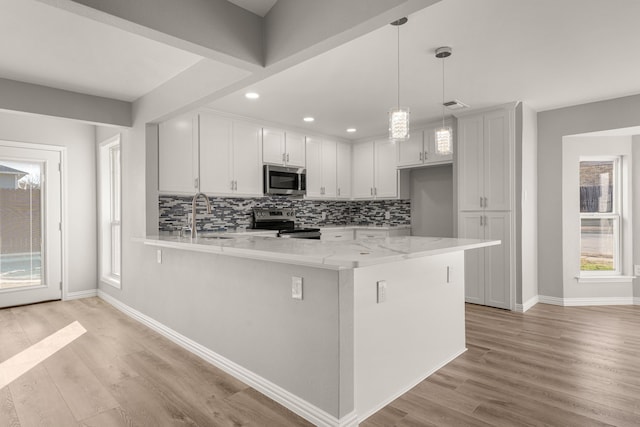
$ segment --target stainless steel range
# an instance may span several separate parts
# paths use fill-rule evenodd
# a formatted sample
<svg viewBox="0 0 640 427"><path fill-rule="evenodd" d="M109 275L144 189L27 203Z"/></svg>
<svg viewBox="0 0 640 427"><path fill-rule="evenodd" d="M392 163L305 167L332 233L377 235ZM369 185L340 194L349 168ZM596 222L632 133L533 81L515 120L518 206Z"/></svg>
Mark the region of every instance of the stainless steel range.
<svg viewBox="0 0 640 427"><path fill-rule="evenodd" d="M311 239L320 240L321 233L319 228L302 228L296 227L296 221L295 210L290 208L275 208L271 209L253 209L254 220L253 225L254 229L278 230L278 237L287 238L294 238Z"/></svg>

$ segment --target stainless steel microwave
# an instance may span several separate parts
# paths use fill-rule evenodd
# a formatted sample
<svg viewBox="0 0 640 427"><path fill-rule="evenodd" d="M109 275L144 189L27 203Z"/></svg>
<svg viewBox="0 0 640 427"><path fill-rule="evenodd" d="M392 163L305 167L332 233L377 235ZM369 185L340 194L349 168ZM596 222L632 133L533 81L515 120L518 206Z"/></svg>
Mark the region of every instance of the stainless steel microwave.
<svg viewBox="0 0 640 427"><path fill-rule="evenodd" d="M287 195L302 196L306 194L306 168L286 167L270 165L264 165L264 193L271 195Z"/></svg>

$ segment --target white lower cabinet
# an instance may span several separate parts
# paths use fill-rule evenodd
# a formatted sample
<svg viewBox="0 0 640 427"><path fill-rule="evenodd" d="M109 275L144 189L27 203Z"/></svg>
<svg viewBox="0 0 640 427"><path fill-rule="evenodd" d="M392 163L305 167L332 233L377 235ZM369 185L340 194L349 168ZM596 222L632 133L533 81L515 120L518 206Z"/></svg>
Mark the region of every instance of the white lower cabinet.
<svg viewBox="0 0 640 427"><path fill-rule="evenodd" d="M511 309L510 244L511 215L509 212L474 211L470 212L459 212L458 238L501 240L501 245L465 251L465 298L466 302L479 304L507 309Z"/></svg>

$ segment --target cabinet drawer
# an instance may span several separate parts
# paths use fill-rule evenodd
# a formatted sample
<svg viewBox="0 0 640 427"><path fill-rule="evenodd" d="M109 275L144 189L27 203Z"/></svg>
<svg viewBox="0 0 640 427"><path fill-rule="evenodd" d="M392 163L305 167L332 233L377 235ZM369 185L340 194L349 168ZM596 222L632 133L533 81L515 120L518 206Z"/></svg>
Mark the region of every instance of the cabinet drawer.
<svg viewBox="0 0 640 427"><path fill-rule="evenodd" d="M386 230L356 230L356 239L378 238L379 237L388 237L390 233Z"/></svg>
<svg viewBox="0 0 640 427"><path fill-rule="evenodd" d="M321 233L321 240L326 241L348 241L354 239L354 230L332 230L328 231L324 230Z"/></svg>

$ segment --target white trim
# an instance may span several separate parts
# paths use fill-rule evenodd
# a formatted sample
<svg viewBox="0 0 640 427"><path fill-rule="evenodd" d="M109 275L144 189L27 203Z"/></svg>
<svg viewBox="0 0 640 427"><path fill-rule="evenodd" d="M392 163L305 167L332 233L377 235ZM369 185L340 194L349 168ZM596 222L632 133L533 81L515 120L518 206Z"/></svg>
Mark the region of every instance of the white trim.
<svg viewBox="0 0 640 427"><path fill-rule="evenodd" d="M538 303L540 302L539 296L537 295L528 300L522 304L516 304L515 311L518 312L523 313L527 311Z"/></svg>
<svg viewBox="0 0 640 427"><path fill-rule="evenodd" d="M101 290L97 290L98 297L102 299L127 315L164 336L173 342L257 390L317 426L336 427L356 427L358 418L354 411L339 419L291 393L279 386L186 337L148 316L132 308Z"/></svg>
<svg viewBox="0 0 640 427"><path fill-rule="evenodd" d="M457 352L440 364L435 367L425 374L404 387L399 391L390 397L374 407L366 413L359 418L359 422L362 423L366 419L374 414L386 406L399 397L403 395L437 371L467 351L467 348L465 348Z"/></svg>
<svg viewBox="0 0 640 427"><path fill-rule="evenodd" d="M564 306L588 306L611 305L633 305L639 298L629 297L595 297L573 298L560 298L540 295L539 298L539 302L541 303Z"/></svg>
<svg viewBox="0 0 640 427"><path fill-rule="evenodd" d="M63 300L66 301L78 299L94 297L98 296L98 290L96 289L92 289L90 290L79 291L73 292L67 292Z"/></svg>
<svg viewBox="0 0 640 427"><path fill-rule="evenodd" d="M640 297L634 297L633 302L634 300L634 305L640 305Z"/></svg>
<svg viewBox="0 0 640 427"><path fill-rule="evenodd" d="M612 283L624 283L631 284L636 277L634 276L627 276L621 275L609 276L601 275L603 276L592 275L586 276L582 275L582 276L574 276L578 283L599 283L603 284Z"/></svg>

